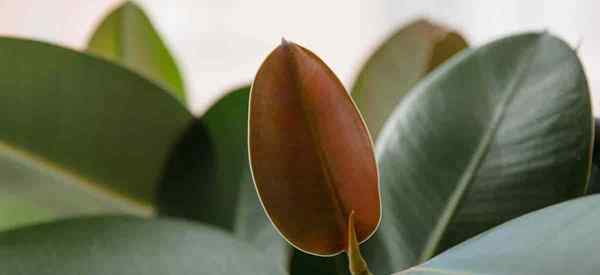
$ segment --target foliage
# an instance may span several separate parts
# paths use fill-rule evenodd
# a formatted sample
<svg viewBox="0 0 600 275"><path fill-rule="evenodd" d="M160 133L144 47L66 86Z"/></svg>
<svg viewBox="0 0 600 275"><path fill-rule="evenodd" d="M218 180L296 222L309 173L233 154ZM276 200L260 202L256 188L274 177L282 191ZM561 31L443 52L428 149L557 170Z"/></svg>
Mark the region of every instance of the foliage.
<svg viewBox="0 0 600 275"><path fill-rule="evenodd" d="M335 75L315 53L286 40L265 59L252 84L229 91L202 116L193 116L185 106L185 85L174 58L140 6L127 2L109 13L92 34L85 52L25 39L0 37L0 248L1 274L266 274L318 275L371 274L561 274L592 275L600 266L588 257L600 251L594 232L598 227L599 195L576 198L600 189L592 112L586 76L575 51L559 38L547 33L515 34L472 49L458 32L421 19L398 30L369 57L355 81L350 96ZM348 257L317 257L347 251ZM374 147L369 132L376 138Z"/></svg>

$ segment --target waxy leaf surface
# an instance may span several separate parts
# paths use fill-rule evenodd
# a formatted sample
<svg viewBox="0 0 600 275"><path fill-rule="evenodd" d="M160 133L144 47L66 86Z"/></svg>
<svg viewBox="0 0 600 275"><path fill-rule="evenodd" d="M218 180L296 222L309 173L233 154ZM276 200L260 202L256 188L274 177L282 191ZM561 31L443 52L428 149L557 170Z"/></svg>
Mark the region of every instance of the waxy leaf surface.
<svg viewBox="0 0 600 275"><path fill-rule="evenodd" d="M424 261L452 246L517 216L584 194L591 165L592 117L589 91L583 69L575 51L561 40L547 33L527 33L500 39L474 50L467 50L441 67L420 83L398 107L386 124L377 144L377 156L380 167L383 201L383 220L378 232L365 247L368 261L375 274L386 274L404 269Z"/></svg>
<svg viewBox="0 0 600 275"><path fill-rule="evenodd" d="M505 223L465 242L453 248L421 265L396 274L397 275L536 275L562 275L566 274L581 275L596 275L600 269L600 262L594 257L600 253L600 239L596 236L600 228L600 195L593 195L551 206Z"/></svg>
<svg viewBox="0 0 600 275"><path fill-rule="evenodd" d="M303 250L317 255L332 255L343 251L346 246L346 227L349 213L354 209L358 241L364 241L375 231L380 219L380 207L377 170L369 134L356 107L340 82L330 69L313 53L295 44L283 41L267 58L259 69L252 87L250 104L249 137L251 165L257 190L267 213L274 224L290 243Z"/></svg>

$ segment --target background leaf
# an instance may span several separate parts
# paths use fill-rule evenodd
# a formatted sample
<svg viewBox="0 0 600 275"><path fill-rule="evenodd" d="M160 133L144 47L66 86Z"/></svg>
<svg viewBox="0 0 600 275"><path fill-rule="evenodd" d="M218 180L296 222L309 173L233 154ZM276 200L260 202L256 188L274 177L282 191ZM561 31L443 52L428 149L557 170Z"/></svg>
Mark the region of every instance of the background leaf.
<svg viewBox="0 0 600 275"><path fill-rule="evenodd" d="M422 19L411 23L399 30L383 43L379 47L370 57L359 73L352 90L352 95L364 118L373 137L377 138L384 123L401 100L419 80L425 77L428 73L458 52L467 47L467 43L459 34Z"/></svg>
<svg viewBox="0 0 600 275"><path fill-rule="evenodd" d="M34 200L23 200L23 198L15 196L11 194L4 194L0 198L0 231L20 226L32 224L52 220L57 216L49 209L36 205Z"/></svg>
<svg viewBox="0 0 600 275"><path fill-rule="evenodd" d="M147 208L133 207L125 200L119 200L110 195L99 192L95 192L75 179L64 176L58 172L43 167L12 154L0 153L0 191L0 230L10 229L15 227L49 221L62 217L78 216L84 214L117 213L125 211L140 214L147 214Z"/></svg>
<svg viewBox="0 0 600 275"><path fill-rule="evenodd" d="M531 211L584 194L589 172L592 131L592 117L588 87L582 67L575 52L561 40L546 33L528 33L500 39L476 50L470 50L435 71L419 85L398 107L386 125L377 144L377 153L382 183L384 217L379 231L367 246L367 257L375 274L386 274L403 269L426 260L447 248L503 222Z"/></svg>
<svg viewBox="0 0 600 275"><path fill-rule="evenodd" d="M262 275L285 274L281 269L259 251L242 242L238 241L218 230L208 227L181 221L163 219L155 220L147 220L125 217L95 217L59 221L0 233L0 256L2 263L0 274L13 275L59 275L101 275L110 274L119 275L210 274L249 274Z"/></svg>
<svg viewBox="0 0 600 275"><path fill-rule="evenodd" d="M87 51L124 65L156 82L164 87L182 102L185 102L185 94L183 80L175 61L149 19L140 7L129 1L111 11L98 26L88 42Z"/></svg>
<svg viewBox="0 0 600 275"><path fill-rule="evenodd" d="M463 243L419 266L397 274L416 275L467 274L476 275L561 275L565 274L592 275L597 274L600 267L600 263L592 256L600 254L600 238L595 237L600 229L600 195L594 195L552 206L518 218L486 232Z"/></svg>
<svg viewBox="0 0 600 275"><path fill-rule="evenodd" d="M193 123L172 153L162 179L158 195L161 214L191 219L215 225L232 232L236 236L253 244L275 261L286 266L289 260L289 248L282 238L278 235L262 209L249 173L247 151L247 133L249 86L245 86L229 93L214 104L205 115Z"/></svg>
<svg viewBox="0 0 600 275"><path fill-rule="evenodd" d="M600 193L600 120L596 117L594 124L594 132L595 132L592 158L592 162L591 173L588 188L588 193L592 193L595 194Z"/></svg>
<svg viewBox="0 0 600 275"><path fill-rule="evenodd" d="M304 275L308 274L315 275L350 275L348 267L347 254L342 254L331 257L322 257L313 255L294 249L291 260L290 269L290 275Z"/></svg>
<svg viewBox="0 0 600 275"><path fill-rule="evenodd" d="M66 200L57 207L83 210L89 207L95 212L111 212L115 209L131 211L135 213L147 214L151 212L158 180L170 149L191 121L193 117L182 105L160 88L128 70L82 53L38 42L9 38L0 38L0 58L3 64L0 70L0 111L0 187L3 193L18 192L22 194L31 193L33 198L46 198L37 202Z"/></svg>

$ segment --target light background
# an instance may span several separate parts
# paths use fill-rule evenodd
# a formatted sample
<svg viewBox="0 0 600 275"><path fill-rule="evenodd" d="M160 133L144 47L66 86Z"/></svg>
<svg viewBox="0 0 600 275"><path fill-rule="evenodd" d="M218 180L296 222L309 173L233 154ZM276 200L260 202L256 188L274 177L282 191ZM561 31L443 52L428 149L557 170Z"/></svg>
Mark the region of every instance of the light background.
<svg viewBox="0 0 600 275"><path fill-rule="evenodd" d="M358 69L374 48L397 28L412 19L423 16L460 30L472 44L478 45L514 32L532 30L547 30L562 37L577 49L585 67L592 91L594 106L600 99L600 73L600 30L597 30L600 1L589 0L557 1L534 1L512 0L495 1L457 0L369 0L270 0L266 1L230 0L139 0L172 51L183 70L192 110L197 114L204 112L209 105L226 91L250 81L264 57L278 44L282 36L309 48L318 54L338 75L348 88ZM120 4L122 0L0 0L0 34L43 40L78 49L82 49L90 33L101 18L114 6ZM600 113L595 105L595 114Z"/></svg>

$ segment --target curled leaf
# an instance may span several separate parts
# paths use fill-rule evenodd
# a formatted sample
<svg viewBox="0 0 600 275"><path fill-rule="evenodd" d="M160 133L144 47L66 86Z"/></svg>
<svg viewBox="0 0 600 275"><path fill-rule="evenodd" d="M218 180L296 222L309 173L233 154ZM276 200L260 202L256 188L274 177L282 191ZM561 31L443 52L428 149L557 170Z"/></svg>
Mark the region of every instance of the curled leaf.
<svg viewBox="0 0 600 275"><path fill-rule="evenodd" d="M347 222L350 211L355 210L357 240L362 243L375 231L380 219L380 202L377 170L369 134L358 110L340 82L327 66L313 53L302 47L285 41L269 55L258 71L251 91L249 115L249 152L255 185L267 214L283 236L294 246L308 253L319 255L334 255L346 250Z"/></svg>
<svg viewBox="0 0 600 275"><path fill-rule="evenodd" d="M373 137L377 138L385 122L395 108L416 84L430 72L460 51L468 47L467 42L458 33L454 32L443 26L438 25L425 20L417 20L399 30L383 43L379 47L370 57L361 70L352 89L352 96L363 115Z"/></svg>

